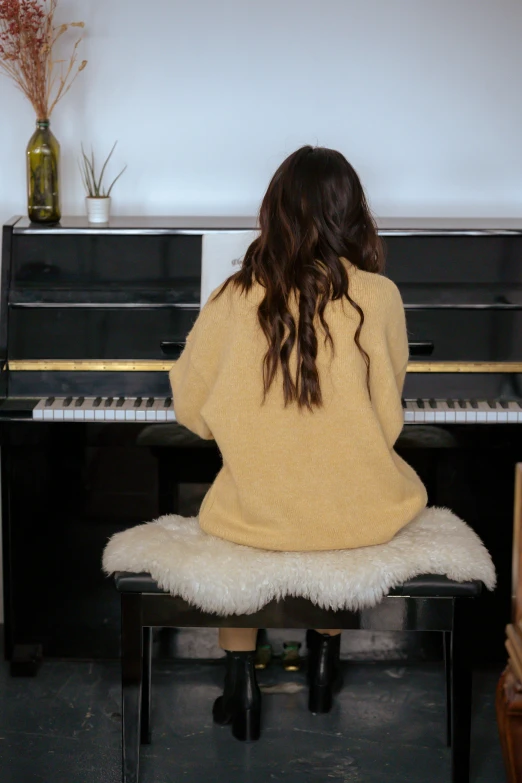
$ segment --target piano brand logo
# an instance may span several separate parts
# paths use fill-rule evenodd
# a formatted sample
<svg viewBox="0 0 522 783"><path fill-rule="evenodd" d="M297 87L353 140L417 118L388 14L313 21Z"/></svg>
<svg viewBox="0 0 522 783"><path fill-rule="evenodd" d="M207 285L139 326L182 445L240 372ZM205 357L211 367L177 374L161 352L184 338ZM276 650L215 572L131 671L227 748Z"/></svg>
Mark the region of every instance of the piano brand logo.
<svg viewBox="0 0 522 783"><path fill-rule="evenodd" d="M238 257L240 258L236 258L232 259L231 264L233 266L241 266L243 262L243 257Z"/></svg>

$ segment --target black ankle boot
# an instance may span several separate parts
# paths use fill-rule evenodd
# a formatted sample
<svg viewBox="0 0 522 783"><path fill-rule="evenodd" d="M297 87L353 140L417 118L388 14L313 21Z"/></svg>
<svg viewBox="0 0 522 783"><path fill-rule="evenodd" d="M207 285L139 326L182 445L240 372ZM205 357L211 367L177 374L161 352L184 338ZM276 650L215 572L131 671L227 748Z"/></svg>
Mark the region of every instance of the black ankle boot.
<svg viewBox="0 0 522 783"><path fill-rule="evenodd" d="M242 741L254 741L259 739L260 731L261 695L256 678L255 665L255 652L227 652L225 682L223 695L216 700L213 707L213 716L214 722L223 725L232 724L232 730L233 736Z"/></svg>
<svg viewBox="0 0 522 783"><path fill-rule="evenodd" d="M341 689L343 681L340 660L340 651L341 635L331 636L327 634L320 634L315 631L307 631L308 657L309 710L314 713L325 713L330 711L332 706L332 695Z"/></svg>

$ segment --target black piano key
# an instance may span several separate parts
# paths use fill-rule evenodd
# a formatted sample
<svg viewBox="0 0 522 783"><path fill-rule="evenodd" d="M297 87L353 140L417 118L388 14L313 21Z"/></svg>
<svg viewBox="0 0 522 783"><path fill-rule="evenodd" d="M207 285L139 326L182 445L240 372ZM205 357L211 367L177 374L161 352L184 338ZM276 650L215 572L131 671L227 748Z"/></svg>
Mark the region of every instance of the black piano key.
<svg viewBox="0 0 522 783"><path fill-rule="evenodd" d="M154 399L155 398L151 397L147 399L146 406L148 408L150 408L154 406Z"/></svg>
<svg viewBox="0 0 522 783"><path fill-rule="evenodd" d="M432 398L432 399L429 400L429 404L430 408L435 409L438 407L437 402L436 400Z"/></svg>
<svg viewBox="0 0 522 783"><path fill-rule="evenodd" d="M70 396L64 399L63 407L68 407L71 405L73 398Z"/></svg>
<svg viewBox="0 0 522 783"><path fill-rule="evenodd" d="M75 402L75 407L81 407L83 404L85 400L86 399L82 396L78 398L77 398Z"/></svg>
<svg viewBox="0 0 522 783"><path fill-rule="evenodd" d="M116 405L116 407L123 407L125 400L125 398L124 397L120 397L117 402Z"/></svg>
<svg viewBox="0 0 522 783"><path fill-rule="evenodd" d="M458 404L461 409L465 409L467 408L467 404L465 400L461 399L459 399L458 402Z"/></svg>
<svg viewBox="0 0 522 783"><path fill-rule="evenodd" d="M406 400L402 399L402 406L404 410L407 406Z"/></svg>
<svg viewBox="0 0 522 783"><path fill-rule="evenodd" d="M104 405L104 407L109 407L111 406L113 401L113 397L109 397L105 400Z"/></svg>
<svg viewBox="0 0 522 783"><path fill-rule="evenodd" d="M471 399L470 402L472 408L474 409L478 409L479 405L478 406L478 401L474 399Z"/></svg>
<svg viewBox="0 0 522 783"><path fill-rule="evenodd" d="M516 402L521 409L522 407L522 401L518 400Z"/></svg>
<svg viewBox="0 0 522 783"><path fill-rule="evenodd" d="M93 402L93 407L96 408L100 406L102 402L102 398L97 396Z"/></svg>
<svg viewBox="0 0 522 783"><path fill-rule="evenodd" d="M167 408L171 407L172 405L172 399L171 397L167 397L164 402L164 407Z"/></svg>
<svg viewBox="0 0 522 783"><path fill-rule="evenodd" d="M136 408L140 407L142 403L142 399L143 398L139 397L134 401L134 403L133 407Z"/></svg>
<svg viewBox="0 0 522 783"><path fill-rule="evenodd" d="M54 396L47 398L47 399L45 403L45 407L51 407L52 405L55 401L55 397Z"/></svg>
<svg viewBox="0 0 522 783"><path fill-rule="evenodd" d="M420 398L418 399L417 400L417 404L420 409L424 409L425 407L424 400Z"/></svg>
<svg viewBox="0 0 522 783"><path fill-rule="evenodd" d="M488 400L487 403L490 408L495 409L497 408L497 404L495 400Z"/></svg>
<svg viewBox="0 0 522 783"><path fill-rule="evenodd" d="M447 402L447 404L450 409L454 409L455 407L455 401L452 399L448 398L446 402Z"/></svg>
<svg viewBox="0 0 522 783"><path fill-rule="evenodd" d="M509 402L505 400L500 400L499 402L500 406L504 409L508 409L509 407Z"/></svg>

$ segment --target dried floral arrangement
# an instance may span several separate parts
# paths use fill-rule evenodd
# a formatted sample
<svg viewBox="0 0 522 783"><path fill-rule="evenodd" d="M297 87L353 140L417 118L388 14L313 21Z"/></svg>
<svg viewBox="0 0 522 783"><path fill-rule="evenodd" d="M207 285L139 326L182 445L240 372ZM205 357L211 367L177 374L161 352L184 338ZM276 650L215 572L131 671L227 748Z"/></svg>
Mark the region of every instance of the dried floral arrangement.
<svg viewBox="0 0 522 783"><path fill-rule="evenodd" d="M16 86L29 100L33 106L38 120L48 120L57 104L69 90L78 75L87 66L87 60L78 63L78 47L82 38L76 39L69 59L55 59L55 49L57 41L71 28L84 28L84 22L73 22L55 26L54 19L58 0L0 0L0 70L14 82Z"/></svg>
<svg viewBox="0 0 522 783"><path fill-rule="evenodd" d="M109 198L113 187L117 181L128 167L126 165L114 179L108 189L105 188L103 182L107 165L111 158L117 143L115 142L101 169L101 173L97 177L94 153L91 149L90 157L87 156L82 145L82 155L79 161L80 170L83 182L88 198Z"/></svg>

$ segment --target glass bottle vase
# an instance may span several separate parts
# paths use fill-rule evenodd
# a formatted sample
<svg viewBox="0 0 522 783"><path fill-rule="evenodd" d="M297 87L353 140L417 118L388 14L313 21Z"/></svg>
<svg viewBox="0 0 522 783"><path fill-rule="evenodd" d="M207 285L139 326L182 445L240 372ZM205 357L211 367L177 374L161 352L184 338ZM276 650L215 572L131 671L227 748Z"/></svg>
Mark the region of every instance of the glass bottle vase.
<svg viewBox="0 0 522 783"><path fill-rule="evenodd" d="M50 129L50 120L37 120L36 129L27 146L28 215L31 222L43 224L53 224L58 223L61 217L59 177L60 161L60 145Z"/></svg>

